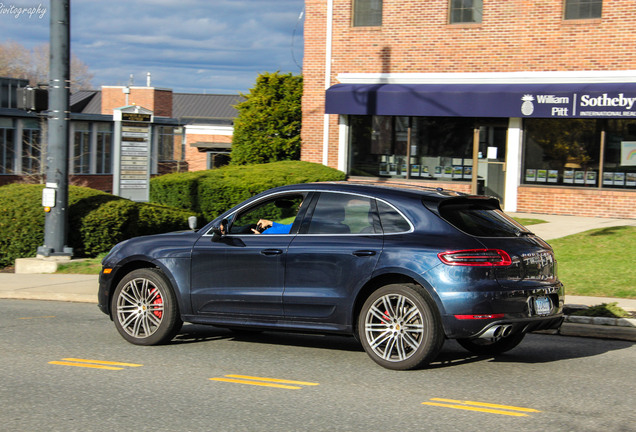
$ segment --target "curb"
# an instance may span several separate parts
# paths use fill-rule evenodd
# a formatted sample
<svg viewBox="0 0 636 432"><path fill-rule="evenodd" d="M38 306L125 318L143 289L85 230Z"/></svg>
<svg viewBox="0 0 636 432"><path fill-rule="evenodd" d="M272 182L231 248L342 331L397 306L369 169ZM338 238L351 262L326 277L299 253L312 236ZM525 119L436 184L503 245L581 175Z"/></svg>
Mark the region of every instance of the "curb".
<svg viewBox="0 0 636 432"><path fill-rule="evenodd" d="M631 327L636 328L636 319L628 318L619 318L597 317L582 316L572 315L566 315L564 321L567 323L580 324L603 325L608 326Z"/></svg>

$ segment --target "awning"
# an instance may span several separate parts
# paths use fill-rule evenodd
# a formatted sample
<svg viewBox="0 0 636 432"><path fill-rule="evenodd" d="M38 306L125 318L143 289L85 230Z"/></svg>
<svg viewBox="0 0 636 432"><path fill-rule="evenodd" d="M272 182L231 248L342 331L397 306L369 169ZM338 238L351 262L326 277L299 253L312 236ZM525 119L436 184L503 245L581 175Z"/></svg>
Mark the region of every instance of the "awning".
<svg viewBox="0 0 636 432"><path fill-rule="evenodd" d="M197 142L190 144L191 147L195 147L201 151L208 150L231 150L233 144L224 142Z"/></svg>
<svg viewBox="0 0 636 432"><path fill-rule="evenodd" d="M327 89L325 112L331 114L413 116L478 117L597 118L629 118L636 119L636 83L574 83L516 84L337 84Z"/></svg>

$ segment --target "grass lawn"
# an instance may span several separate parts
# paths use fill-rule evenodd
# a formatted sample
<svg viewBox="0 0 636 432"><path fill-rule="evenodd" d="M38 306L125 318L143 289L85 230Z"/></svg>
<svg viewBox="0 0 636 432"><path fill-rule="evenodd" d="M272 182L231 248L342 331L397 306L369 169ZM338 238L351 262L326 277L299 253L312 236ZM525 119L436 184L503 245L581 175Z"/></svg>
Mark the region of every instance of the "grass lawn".
<svg viewBox="0 0 636 432"><path fill-rule="evenodd" d="M533 225L537 224L546 223L546 221L545 220L530 218L522 218L516 217L512 219L514 219L518 222L525 226Z"/></svg>
<svg viewBox="0 0 636 432"><path fill-rule="evenodd" d="M599 229L551 240L550 243L554 250L558 263L559 277L565 286L566 295L598 296L624 298L636 298L636 227L626 226Z"/></svg>
<svg viewBox="0 0 636 432"><path fill-rule="evenodd" d="M105 255L105 253L95 258L91 258L83 259L80 261L75 262L71 262L67 264L60 264L56 273L67 274L98 274L101 270L101 261Z"/></svg>

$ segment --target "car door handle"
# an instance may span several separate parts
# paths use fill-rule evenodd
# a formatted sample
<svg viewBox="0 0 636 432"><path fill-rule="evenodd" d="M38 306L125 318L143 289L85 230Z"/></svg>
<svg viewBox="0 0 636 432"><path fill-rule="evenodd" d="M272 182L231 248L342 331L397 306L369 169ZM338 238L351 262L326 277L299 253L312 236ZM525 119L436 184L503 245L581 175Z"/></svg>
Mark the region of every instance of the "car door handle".
<svg viewBox="0 0 636 432"><path fill-rule="evenodd" d="M360 250L352 252L354 253L352 254L359 257L370 256L374 256L376 253L376 251L370 250Z"/></svg>
<svg viewBox="0 0 636 432"><path fill-rule="evenodd" d="M279 255L283 253L284 252L280 249L266 249L259 252L263 255L268 255L266 256L275 255Z"/></svg>

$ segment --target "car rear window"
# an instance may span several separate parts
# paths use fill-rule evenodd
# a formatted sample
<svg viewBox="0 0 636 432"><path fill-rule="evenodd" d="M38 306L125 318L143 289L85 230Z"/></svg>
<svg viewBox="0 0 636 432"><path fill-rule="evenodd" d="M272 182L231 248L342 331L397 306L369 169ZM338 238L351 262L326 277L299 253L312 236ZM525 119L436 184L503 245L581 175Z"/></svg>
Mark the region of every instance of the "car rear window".
<svg viewBox="0 0 636 432"><path fill-rule="evenodd" d="M451 200L440 203L439 213L442 218L458 229L470 235L484 237L514 237L529 232L526 228L504 213L499 208L498 203L488 200L463 200L455 202Z"/></svg>

